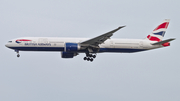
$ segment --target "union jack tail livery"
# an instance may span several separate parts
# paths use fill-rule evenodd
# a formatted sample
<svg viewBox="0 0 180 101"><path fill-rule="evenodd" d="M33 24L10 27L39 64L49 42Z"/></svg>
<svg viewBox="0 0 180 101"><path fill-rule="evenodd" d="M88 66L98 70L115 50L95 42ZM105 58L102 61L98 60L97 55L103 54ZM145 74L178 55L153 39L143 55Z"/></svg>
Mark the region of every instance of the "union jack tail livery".
<svg viewBox="0 0 180 101"><path fill-rule="evenodd" d="M147 36L147 40L148 39L152 41L158 41L158 42L162 40L165 34L165 33L170 21L170 19L165 19L159 26L155 28L151 34Z"/></svg>

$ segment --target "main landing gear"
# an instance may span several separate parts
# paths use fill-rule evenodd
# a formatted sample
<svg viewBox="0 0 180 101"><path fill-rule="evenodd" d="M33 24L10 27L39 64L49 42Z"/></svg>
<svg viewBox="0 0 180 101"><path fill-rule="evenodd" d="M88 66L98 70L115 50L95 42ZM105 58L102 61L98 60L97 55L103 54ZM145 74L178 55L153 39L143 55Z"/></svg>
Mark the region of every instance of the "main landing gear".
<svg viewBox="0 0 180 101"><path fill-rule="evenodd" d="M96 55L91 54L87 53L86 52L86 57L84 57L84 60L91 61L91 63L94 59L95 57L96 59Z"/></svg>
<svg viewBox="0 0 180 101"><path fill-rule="evenodd" d="M19 50L15 50L16 54L17 52L17 57L20 57Z"/></svg>

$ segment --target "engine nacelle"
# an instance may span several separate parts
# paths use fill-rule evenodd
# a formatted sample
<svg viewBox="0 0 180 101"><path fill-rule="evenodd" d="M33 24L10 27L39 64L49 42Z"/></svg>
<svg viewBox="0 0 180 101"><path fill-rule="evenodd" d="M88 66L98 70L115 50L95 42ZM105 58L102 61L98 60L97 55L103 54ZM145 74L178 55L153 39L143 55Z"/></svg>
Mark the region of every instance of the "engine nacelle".
<svg viewBox="0 0 180 101"><path fill-rule="evenodd" d="M77 55L78 55L78 53L68 52L61 52L61 57L64 58L72 58Z"/></svg>
<svg viewBox="0 0 180 101"><path fill-rule="evenodd" d="M66 52L78 52L76 51L80 50L80 46L76 43L65 43L64 50Z"/></svg>

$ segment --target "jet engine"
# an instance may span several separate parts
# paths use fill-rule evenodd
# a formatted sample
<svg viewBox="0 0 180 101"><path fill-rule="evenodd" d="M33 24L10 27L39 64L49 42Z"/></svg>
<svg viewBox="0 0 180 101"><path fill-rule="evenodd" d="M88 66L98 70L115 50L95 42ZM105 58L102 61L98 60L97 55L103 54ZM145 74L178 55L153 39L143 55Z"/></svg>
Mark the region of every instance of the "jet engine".
<svg viewBox="0 0 180 101"><path fill-rule="evenodd" d="M64 48L65 46L64 51L67 52L78 52L76 51L80 50L80 46L76 43L65 43L65 44Z"/></svg>
<svg viewBox="0 0 180 101"><path fill-rule="evenodd" d="M73 57L78 55L78 53L68 52L61 52L61 57L64 58L73 58Z"/></svg>

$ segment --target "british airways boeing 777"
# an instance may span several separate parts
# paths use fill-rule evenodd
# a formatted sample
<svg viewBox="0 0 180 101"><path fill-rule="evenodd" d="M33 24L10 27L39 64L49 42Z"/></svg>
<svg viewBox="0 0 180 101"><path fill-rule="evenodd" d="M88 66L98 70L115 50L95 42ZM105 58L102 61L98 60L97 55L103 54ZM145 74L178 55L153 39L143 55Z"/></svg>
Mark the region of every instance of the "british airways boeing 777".
<svg viewBox="0 0 180 101"><path fill-rule="evenodd" d="M16 51L17 53L17 57L20 57L19 52L20 51L54 51L61 52L61 57L64 58L72 58L80 53L85 53L86 55L83 60L91 61L91 63L95 57L96 59L96 53L111 52L117 52L128 53L139 52L154 49L163 47L170 46L170 41L174 40L174 38L169 39L165 40L162 40L164 36L170 20L169 19L165 19L159 26L154 29L152 33L147 36L147 38L143 39L110 39L110 38L115 32L124 27L125 26L118 27L118 28L106 33L91 39L83 38L66 38L46 37L29 37L17 38L10 41L5 45L7 47Z"/></svg>

